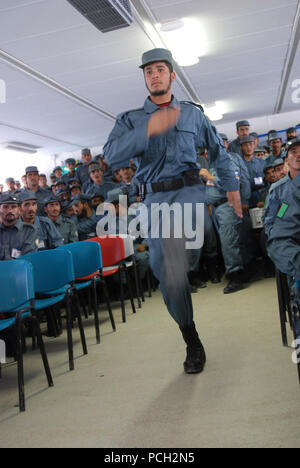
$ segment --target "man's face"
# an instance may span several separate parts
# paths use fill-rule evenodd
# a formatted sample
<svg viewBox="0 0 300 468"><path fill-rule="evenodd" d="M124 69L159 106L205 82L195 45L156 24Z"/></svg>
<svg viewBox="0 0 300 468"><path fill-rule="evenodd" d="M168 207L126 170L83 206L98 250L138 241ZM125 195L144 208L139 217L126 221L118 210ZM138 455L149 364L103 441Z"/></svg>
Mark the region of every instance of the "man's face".
<svg viewBox="0 0 300 468"><path fill-rule="evenodd" d="M133 172L131 168L130 167L120 168L120 174L122 178L123 181L126 182L131 181L133 176Z"/></svg>
<svg viewBox="0 0 300 468"><path fill-rule="evenodd" d="M290 150L288 152L288 161L290 170L296 171L300 171L300 144L296 146L295 146Z"/></svg>
<svg viewBox="0 0 300 468"><path fill-rule="evenodd" d="M151 96L162 96L166 94L170 91L172 84L175 81L176 77L175 71L171 73L166 63L162 62L156 62L146 66L144 69L144 74L145 78L146 86Z"/></svg>
<svg viewBox="0 0 300 468"><path fill-rule="evenodd" d="M55 202L51 203L48 203L45 208L45 211L48 217L56 219L60 216L61 208L61 206L59 202Z"/></svg>
<svg viewBox="0 0 300 468"><path fill-rule="evenodd" d="M28 172L26 176L27 184L28 188L31 189L32 187L35 188L39 185L39 176L38 172Z"/></svg>
<svg viewBox="0 0 300 468"><path fill-rule="evenodd" d="M293 132L288 132L287 135L287 140L291 140L297 137L297 131L291 131Z"/></svg>
<svg viewBox="0 0 300 468"><path fill-rule="evenodd" d="M275 173L274 168L270 168L268 169L267 170L265 176L266 181L270 183L274 183L277 179L278 180L275 175Z"/></svg>
<svg viewBox="0 0 300 468"><path fill-rule="evenodd" d="M47 181L46 177L42 176L43 177L39 177L39 184L41 188L42 188L46 187L47 183Z"/></svg>
<svg viewBox="0 0 300 468"><path fill-rule="evenodd" d="M224 145L226 149L227 151L229 147L229 143L228 140L222 139L224 140L222 140Z"/></svg>
<svg viewBox="0 0 300 468"><path fill-rule="evenodd" d="M62 170L61 169L57 169L54 173L57 179L60 179L62 175Z"/></svg>
<svg viewBox="0 0 300 468"><path fill-rule="evenodd" d="M244 143L241 145L242 151L244 155L249 157L249 156L253 155L254 151L254 142L246 142L248 143Z"/></svg>
<svg viewBox="0 0 300 468"><path fill-rule="evenodd" d="M82 155L82 159L84 163L84 164L88 164L92 159L92 157L90 153L85 153L83 154Z"/></svg>
<svg viewBox="0 0 300 468"><path fill-rule="evenodd" d="M256 152L255 155L258 159L264 159L265 155L265 153L263 152Z"/></svg>
<svg viewBox="0 0 300 468"><path fill-rule="evenodd" d="M250 132L250 127L248 126L241 126L237 129L237 133L240 140L241 139L245 137L249 136Z"/></svg>
<svg viewBox="0 0 300 468"><path fill-rule="evenodd" d="M90 173L90 177L94 184L98 184L96 185L102 184L103 177L102 174L102 170L101 172L98 168L97 170L93 171Z"/></svg>
<svg viewBox="0 0 300 468"><path fill-rule="evenodd" d="M21 205L21 211L20 209L22 220L25 222L30 223L34 223L35 217L38 209L37 202L36 200L30 200L23 202Z"/></svg>
<svg viewBox="0 0 300 468"><path fill-rule="evenodd" d="M120 170L118 170L114 172L114 177L117 182L121 182L122 181L122 177L120 173Z"/></svg>
<svg viewBox="0 0 300 468"><path fill-rule="evenodd" d="M74 173L75 169L75 164L71 163L68 163L67 166L68 170L72 173Z"/></svg>
<svg viewBox="0 0 300 468"><path fill-rule="evenodd" d="M15 182L13 181L9 181L8 180L7 185L9 191L14 191L15 189Z"/></svg>
<svg viewBox="0 0 300 468"><path fill-rule="evenodd" d="M85 207L83 203L81 202L76 203L78 204L73 205L73 208L74 214L80 217L84 216L85 212Z"/></svg>
<svg viewBox="0 0 300 468"><path fill-rule="evenodd" d="M8 227L8 226L12 226L16 224L20 216L20 208L18 204L7 204L3 203L5 204L0 205L0 214L2 221L3 224Z"/></svg>
<svg viewBox="0 0 300 468"><path fill-rule="evenodd" d="M71 197L73 197L77 195L81 194L81 189L76 187L76 188L71 189L70 193L71 195Z"/></svg>
<svg viewBox="0 0 300 468"><path fill-rule="evenodd" d="M272 148L273 153L280 153L282 148L282 142L280 138L276 139L275 139L270 142L271 150Z"/></svg>
<svg viewBox="0 0 300 468"><path fill-rule="evenodd" d="M92 200L92 207L95 209L104 201L102 197L98 196L100 197L96 196L98 197L94 197Z"/></svg>
<svg viewBox="0 0 300 468"><path fill-rule="evenodd" d="M276 181L281 179L285 177L286 175L285 168L285 164L281 164L281 165L275 167L274 170Z"/></svg>
<svg viewBox="0 0 300 468"><path fill-rule="evenodd" d="M60 190L61 189L66 189L66 185L63 183L59 183L61 184L57 184L56 187L56 191Z"/></svg>
<svg viewBox="0 0 300 468"><path fill-rule="evenodd" d="M26 176L22 176L21 179L23 186L26 187L27 185L27 180Z"/></svg>

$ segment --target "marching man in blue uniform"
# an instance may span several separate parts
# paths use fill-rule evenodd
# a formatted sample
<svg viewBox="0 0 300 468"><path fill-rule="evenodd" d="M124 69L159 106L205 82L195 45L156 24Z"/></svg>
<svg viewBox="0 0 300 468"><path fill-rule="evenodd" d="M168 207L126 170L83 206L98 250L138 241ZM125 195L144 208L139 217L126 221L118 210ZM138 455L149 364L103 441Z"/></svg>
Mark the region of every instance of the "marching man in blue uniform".
<svg viewBox="0 0 300 468"><path fill-rule="evenodd" d="M185 203L192 207L190 219L185 223L196 228L196 215L197 205L205 203L205 187L200 183L199 170L197 159L196 147L209 147L210 162L214 167L231 205L235 207L238 216L242 217L242 213L239 186L222 141L215 129L197 105L186 102L179 102L172 94L172 84L176 79L171 52L165 49L154 49L143 54L141 69L144 74L145 83L150 95L146 100L142 108L123 113L119 116L104 148L104 158L111 167L121 163L125 168L132 158L137 168L136 177L140 187L140 196L150 213L155 204L179 205L183 210ZM193 251L187 250L184 236L178 239L174 233L177 226L175 217L171 218L173 230L169 239L162 235L161 230L164 226L163 217L159 218L160 236L150 236L152 216L148 223L148 243L151 267L160 284L160 289L167 307L170 313L179 326L187 346L187 356L184 365L185 372L191 374L203 372L206 360L205 350L199 338L193 319L193 308L188 278L189 262L186 255L193 255Z"/></svg>

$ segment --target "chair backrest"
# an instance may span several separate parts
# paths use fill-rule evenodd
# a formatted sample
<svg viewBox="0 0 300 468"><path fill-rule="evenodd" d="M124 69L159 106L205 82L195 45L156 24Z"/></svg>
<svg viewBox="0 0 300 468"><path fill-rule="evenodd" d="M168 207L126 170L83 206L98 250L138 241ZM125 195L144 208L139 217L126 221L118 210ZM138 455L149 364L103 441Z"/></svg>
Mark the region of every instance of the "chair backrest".
<svg viewBox="0 0 300 468"><path fill-rule="evenodd" d="M134 249L134 239L136 239L132 236L131 235L119 234L118 237L119 237L124 241L125 257L126 258L130 257L135 254Z"/></svg>
<svg viewBox="0 0 300 468"><path fill-rule="evenodd" d="M101 247L103 267L108 267L119 263L126 258L125 253L124 240L117 236L104 236L100 237L96 237L87 240L100 244Z"/></svg>
<svg viewBox="0 0 300 468"><path fill-rule="evenodd" d="M35 298L33 268L29 262L23 260L21 261L14 261L4 261L0 262L0 282L1 286L0 305L0 312L2 313L9 312L13 310L20 310L25 307L29 307L29 302Z"/></svg>
<svg viewBox="0 0 300 468"><path fill-rule="evenodd" d="M35 292L40 293L46 293L52 290L58 289L74 281L75 277L72 254L66 250L55 249L51 250L40 251L28 254L19 258L30 262L33 266L34 280Z"/></svg>
<svg viewBox="0 0 300 468"><path fill-rule="evenodd" d="M67 250L71 252L73 258L75 277L78 278L86 277L98 271L102 268L102 261L101 246L97 243L93 243L86 241L82 241L69 244L59 247L59 249Z"/></svg>

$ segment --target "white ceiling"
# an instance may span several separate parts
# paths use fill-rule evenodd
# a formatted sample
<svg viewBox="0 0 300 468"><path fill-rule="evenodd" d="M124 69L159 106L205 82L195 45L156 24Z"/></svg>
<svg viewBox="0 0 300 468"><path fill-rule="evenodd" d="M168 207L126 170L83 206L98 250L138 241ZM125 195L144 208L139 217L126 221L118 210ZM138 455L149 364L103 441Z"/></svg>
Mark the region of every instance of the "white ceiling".
<svg viewBox="0 0 300 468"><path fill-rule="evenodd" d="M142 106L146 95L143 79L138 67L143 52L153 48L153 44L136 21L131 27L105 34L97 30L65 0L0 0L0 49L99 108L95 111L60 93L12 66L0 58L0 79L5 81L7 88L6 104L0 104L0 143L13 140L41 146L41 153L56 153L78 150L83 147L94 147L103 145L115 122L101 114L101 110L114 116L125 110ZM201 20L208 44L207 56L202 57L198 65L183 69L202 103L220 100L225 103L228 111L224 117L222 124L244 118L253 118L273 113L277 102L290 43L298 5L297 0L250 0L246 2L234 0L143 0L148 6L155 20L161 22L189 16ZM280 111L296 110L291 98L293 81L300 78L300 46L288 77L288 85ZM189 99L188 93L181 86L175 85L174 92L179 99Z"/></svg>

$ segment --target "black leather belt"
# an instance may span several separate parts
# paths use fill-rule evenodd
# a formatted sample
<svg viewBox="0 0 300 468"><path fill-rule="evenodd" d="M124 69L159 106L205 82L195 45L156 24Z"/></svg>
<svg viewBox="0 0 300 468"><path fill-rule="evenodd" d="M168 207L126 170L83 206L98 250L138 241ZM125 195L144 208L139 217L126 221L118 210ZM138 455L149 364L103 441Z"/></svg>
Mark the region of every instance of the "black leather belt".
<svg viewBox="0 0 300 468"><path fill-rule="evenodd" d="M191 186L196 185L201 183L199 173L199 169L193 169L182 173L181 178L168 180L159 182L147 183L140 183L139 188L141 201L144 200L147 193L166 192L171 191L178 190L186 186Z"/></svg>
<svg viewBox="0 0 300 468"><path fill-rule="evenodd" d="M219 201L214 203L213 206L214 207L216 208L226 203L228 200L227 198L224 198L220 200Z"/></svg>

